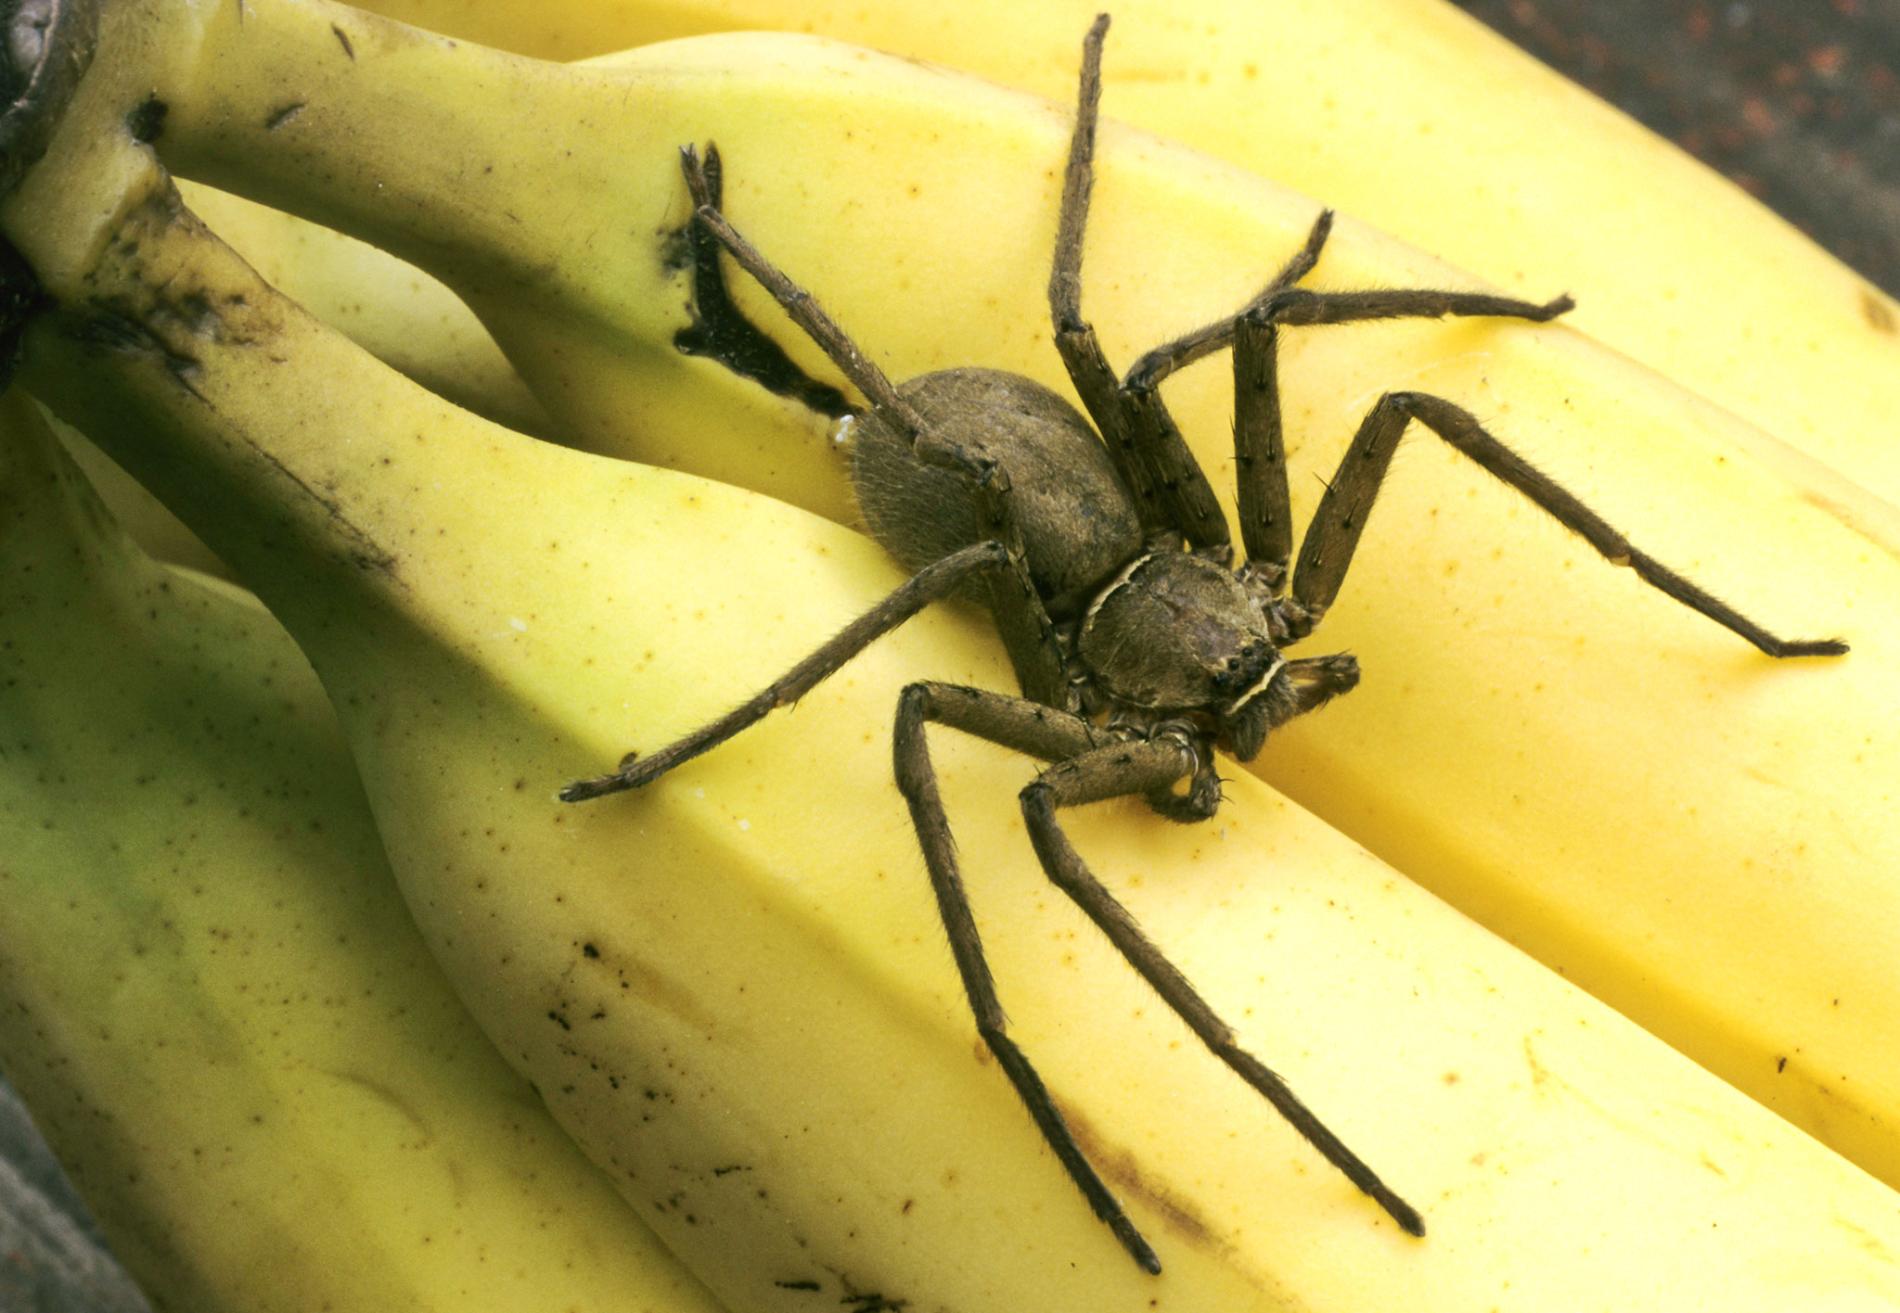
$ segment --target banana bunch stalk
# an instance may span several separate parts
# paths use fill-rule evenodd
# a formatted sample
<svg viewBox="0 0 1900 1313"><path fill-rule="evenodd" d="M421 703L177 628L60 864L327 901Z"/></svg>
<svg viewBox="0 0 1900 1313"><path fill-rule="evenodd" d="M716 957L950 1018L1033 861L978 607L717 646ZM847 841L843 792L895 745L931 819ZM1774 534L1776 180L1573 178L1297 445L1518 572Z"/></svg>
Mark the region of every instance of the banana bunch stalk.
<svg viewBox="0 0 1900 1313"><path fill-rule="evenodd" d="M1043 888L1005 781L1025 768L1007 753L942 736L937 763L1016 1032L1164 1261L1160 1277L1140 1272L1084 1207L974 1038L891 780L886 731L899 688L918 677L1005 686L996 640L965 615L927 614L777 717L621 806L565 807L554 789L634 741L658 742L706 721L895 585L898 574L870 543L836 524L732 487L535 443L453 408L372 360L278 295L191 216L127 118L152 82L102 57L0 219L49 298L21 343L21 378L184 515L290 627L336 706L396 873L423 936L491 1037L618 1189L730 1308L784 1313L823 1306L1052 1310L1557 1307L1852 1310L1900 1305L1900 1198L1243 774L1216 827L1159 827L1144 809L1109 805L1077 816L1071 836L1106 863L1155 938L1350 1141L1425 1209L1430 1237L1405 1236L1188 1038L1073 909ZM107 48L133 24L137 9L107 12Z"/></svg>
<svg viewBox="0 0 1900 1313"><path fill-rule="evenodd" d="M26 398L16 391L0 402L0 892L0 1058L156 1309L298 1313L320 1310L714 1312L717 1307L570 1143L461 1009L402 908L333 712L295 646L255 601L222 584L155 564L123 540Z"/></svg>
<svg viewBox="0 0 1900 1313"><path fill-rule="evenodd" d="M1892 821L1900 722L1867 711L1900 703L1889 653L1900 643L1900 511L1834 474L1770 459L1782 444L1562 326L1456 321L1286 330L1280 356L1295 522L1308 520L1349 436L1383 391L1418 388L1469 408L1648 552L1775 630L1848 639L1856 651L1840 661L1775 664L1605 562L1442 443L1415 441L1400 458L1326 631L1365 662L1364 684L1325 716L1289 726L1253 764L1265 779L1887 1181L1900 1182L1900 1062L1890 964L1900 959L1900 833ZM736 482L848 522L855 514L823 421L675 344L693 325L681 235L689 202L674 177L681 142L716 140L726 163L725 210L896 378L971 363L1011 368L1066 391L1044 296L1071 111L824 40L744 33L646 48L604 66L550 66L444 40L316 0L256 0L244 8L154 1L123 10L123 31L144 31L145 84L168 109L154 146L184 169L353 230L427 265L474 305L550 411L587 445ZM1083 305L1113 360L1127 366L1159 339L1234 312L1306 237L1312 204L1245 174L1134 133L1104 128L1083 264ZM1311 280L1319 288L1459 285L1453 270L1343 219ZM1216 487L1231 486L1232 375L1206 364L1169 379L1166 399ZM737 281L739 303L811 370L824 362L754 286ZM604 757L663 736L643 725Z"/></svg>

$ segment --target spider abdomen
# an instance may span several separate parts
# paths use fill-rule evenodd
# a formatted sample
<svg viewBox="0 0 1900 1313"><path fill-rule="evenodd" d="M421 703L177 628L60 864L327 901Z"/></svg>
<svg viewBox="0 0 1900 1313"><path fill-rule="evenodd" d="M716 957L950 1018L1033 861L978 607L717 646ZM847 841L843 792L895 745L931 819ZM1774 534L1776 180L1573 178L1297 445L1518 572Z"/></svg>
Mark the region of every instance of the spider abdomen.
<svg viewBox="0 0 1900 1313"><path fill-rule="evenodd" d="M1027 566L1052 618L1062 619L1079 614L1103 583L1143 550L1142 532L1137 510L1089 422L1059 394L1024 376L989 369L963 368L922 375L897 387L933 433L996 462L1011 482L1010 503L1022 533ZM851 478L869 531L903 567L915 571L983 537L972 490L961 477L918 460L903 437L874 408L857 421L851 454Z"/></svg>

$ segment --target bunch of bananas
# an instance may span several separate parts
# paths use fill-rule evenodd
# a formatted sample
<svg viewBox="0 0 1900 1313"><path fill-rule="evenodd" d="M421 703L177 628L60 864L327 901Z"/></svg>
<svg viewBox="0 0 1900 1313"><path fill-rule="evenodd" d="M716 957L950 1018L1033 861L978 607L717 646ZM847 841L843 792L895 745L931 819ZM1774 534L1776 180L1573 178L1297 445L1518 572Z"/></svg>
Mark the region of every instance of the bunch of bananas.
<svg viewBox="0 0 1900 1313"><path fill-rule="evenodd" d="M1044 300L1071 108L810 36L726 33L565 67L499 53L319 0L120 0L103 11L94 59L0 217L44 294L21 340L19 382L161 497L270 608L130 549L17 396L0 416L2 1055L149 1290L172 1308L669 1309L1900 1308L1899 952L1899 511L1788 443L1568 328L1480 321L1290 330L1281 352L1296 515L1380 391L1416 386L1472 407L1656 555L1778 627L1849 638L1847 658L1777 665L1613 569L1445 448L1408 448L1328 626L1367 666L1359 691L1278 735L1207 825L1175 828L1120 803L1076 813L1071 836L1190 979L1430 1221L1428 1238L1405 1236L1207 1056L1040 874L1013 801L1033 767L996 747L943 735L932 746L1011 1026L1165 1269L1143 1274L1089 1214L974 1035L892 775L887 735L899 688L919 678L1010 688L996 636L955 610L919 616L797 704L633 798L570 808L559 786L725 712L902 580L859 533L825 420L673 345L690 323L677 147L718 141L730 214L896 377L982 362L1065 387ZM1105 125L1084 266L1088 312L1115 360L1240 306L1307 233L1315 206L1237 167ZM255 227L249 264L221 240L233 203L172 186L171 169L350 231L429 270L476 312L510 365L419 275L347 256L322 269ZM1473 285L1432 258L1343 217L1313 280L1324 287ZM1226 373L1199 368L1168 382L1168 402L1209 472L1229 468ZM277 280L464 403L573 445L526 438L420 387L285 296ZM815 374L829 369L762 292L737 283L740 306ZM1836 323L1840 349L1785 362L1811 384L1870 347ZM1154 60L1171 49L1143 13L1117 17L1120 46ZM994 69L1037 47L1001 21L986 29ZM1793 266L1812 254L1748 216L1736 226ZM1207 113L1191 76L1171 89L1177 122ZM919 49L943 16L901 6Z"/></svg>

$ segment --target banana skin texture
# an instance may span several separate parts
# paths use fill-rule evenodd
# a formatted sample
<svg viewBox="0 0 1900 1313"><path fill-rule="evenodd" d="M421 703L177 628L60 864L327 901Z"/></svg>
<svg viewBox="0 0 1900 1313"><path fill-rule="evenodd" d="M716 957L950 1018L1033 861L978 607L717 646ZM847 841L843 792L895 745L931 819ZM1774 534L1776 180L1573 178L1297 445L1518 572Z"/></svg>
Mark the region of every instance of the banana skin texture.
<svg viewBox="0 0 1900 1313"><path fill-rule="evenodd" d="M128 91L95 69L53 147L0 217L59 305L27 330L21 378L165 497L287 622L336 704L411 910L459 992L581 1145L729 1308L779 1311L831 1305L1078 1310L1546 1306L1868 1309L1900 1303L1900 1198L1243 775L1217 825L1168 828L1139 808L1097 807L1069 823L1084 852L1113 855L1114 879L1158 940L1357 1148L1420 1201L1434 1229L1423 1242L1402 1235L1199 1052L1036 873L1005 779L1027 775L1014 757L942 734L932 745L1014 1026L1163 1254L1163 1276L1141 1275L1081 1204L974 1040L890 775L887 732L899 685L927 675L1002 687L1007 667L981 624L949 612L922 617L785 713L622 806L565 807L554 788L633 743L656 744L724 709L897 582L872 544L826 520L711 482L533 443L447 406L281 301L181 208L150 154L122 130Z"/></svg>
<svg viewBox="0 0 1900 1313"><path fill-rule="evenodd" d="M270 282L376 355L451 400L522 431L545 433L553 426L474 315L448 288L418 269L343 234L200 184L184 183L180 189L189 204ZM175 516L78 433L55 424L60 437L116 519L142 548L161 560L228 578L229 570Z"/></svg>
<svg viewBox="0 0 1900 1313"><path fill-rule="evenodd" d="M1605 564L1522 499L1426 436L1402 453L1322 642L1358 653L1367 678L1323 718L1288 727L1253 764L1256 772L1411 875L1890 1183L1900 1181L1900 1065L1891 964L1900 958L1899 721L1868 710L1900 704L1892 657L1900 638L1900 512L1824 469L1789 466L1782 443L1563 327L1468 321L1288 331L1280 356L1296 522L1305 522L1351 431L1383 390L1416 387L1463 404L1656 556L1784 634L1849 639L1847 658L1776 664ZM429 266L473 303L552 413L588 445L733 481L849 522L854 514L829 437L806 411L672 345L689 323L677 236L687 205L673 174L681 140L717 140L727 161L726 208L743 231L818 297L894 378L970 363L1017 369L1065 391L1043 300L1070 111L834 43L777 35L736 35L644 48L606 67L555 67L496 54L320 4L257 0L241 27L225 8L170 6L152 77L172 106L158 147L189 171L350 228ZM1121 364L1164 337L1234 310L1304 238L1313 207L1261 180L1137 134L1105 128L1083 268L1083 308ZM1468 285L1438 262L1342 219L1311 283L1324 287ZM1169 380L1167 400L1218 490L1232 487L1230 376L1207 363ZM735 278L739 302L812 369L822 362L748 282Z"/></svg>
<svg viewBox="0 0 1900 1313"><path fill-rule="evenodd" d="M334 715L297 648L254 600L225 584L154 563L125 540L21 392L0 400L0 999L0 1058L155 1309L299 1313L333 1310L715 1313L719 1306L667 1253L546 1114L529 1085L506 1066L455 999L402 907Z"/></svg>
<svg viewBox="0 0 1900 1313"><path fill-rule="evenodd" d="M1788 443L1792 469L1813 458L1900 507L1900 445L1889 437L1900 406L1900 304L1722 177L1442 0L1232 0L1015 3L981 0L951 10L916 0L871 5L815 0L554 0L470 5L459 0L379 0L364 7L443 33L551 60L597 56L657 40L731 30L811 32L951 67L1064 103L1072 98L1075 41L1101 7L1113 10L1118 50L1105 72L1112 115L1265 176L1372 224L1518 295L1536 300L1570 287L1581 302L1566 322Z"/></svg>

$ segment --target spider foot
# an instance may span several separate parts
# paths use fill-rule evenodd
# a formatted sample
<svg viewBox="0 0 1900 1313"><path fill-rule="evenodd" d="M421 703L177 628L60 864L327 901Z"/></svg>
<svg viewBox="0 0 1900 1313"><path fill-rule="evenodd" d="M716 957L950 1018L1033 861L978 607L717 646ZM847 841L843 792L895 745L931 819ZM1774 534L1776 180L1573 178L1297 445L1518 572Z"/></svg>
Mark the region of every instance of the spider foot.
<svg viewBox="0 0 1900 1313"><path fill-rule="evenodd" d="M558 796L563 802L578 802L636 788L648 782L655 772L638 770L638 766L644 763L635 749L624 755L613 773L571 783L561 790Z"/></svg>

